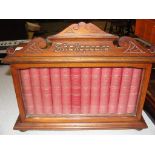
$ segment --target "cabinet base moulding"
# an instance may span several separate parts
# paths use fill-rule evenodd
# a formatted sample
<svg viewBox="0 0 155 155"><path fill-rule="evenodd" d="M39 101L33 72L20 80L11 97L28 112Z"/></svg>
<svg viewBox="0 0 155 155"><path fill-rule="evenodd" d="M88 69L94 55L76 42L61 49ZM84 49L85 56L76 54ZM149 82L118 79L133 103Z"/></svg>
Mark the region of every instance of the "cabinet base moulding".
<svg viewBox="0 0 155 155"><path fill-rule="evenodd" d="M14 129L17 130L23 131L32 130L95 130L112 129L133 129L140 130L146 128L147 128L147 126L143 118L143 117L139 120L135 121L117 122L113 122L95 123L40 123L22 122L20 121L20 117L19 116L15 124Z"/></svg>

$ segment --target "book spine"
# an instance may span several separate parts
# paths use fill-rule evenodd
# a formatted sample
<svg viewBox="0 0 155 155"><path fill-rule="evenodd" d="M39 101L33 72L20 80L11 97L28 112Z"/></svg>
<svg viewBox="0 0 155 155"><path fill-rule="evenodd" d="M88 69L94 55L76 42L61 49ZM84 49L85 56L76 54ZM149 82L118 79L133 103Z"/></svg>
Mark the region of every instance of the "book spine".
<svg viewBox="0 0 155 155"><path fill-rule="evenodd" d="M101 73L101 81L100 96L100 102L99 113L108 113L108 106L110 94L110 89L111 77L112 69L110 68L102 68Z"/></svg>
<svg viewBox="0 0 155 155"><path fill-rule="evenodd" d="M61 93L61 79L60 68L53 68L51 69L50 70L50 74L52 86L52 93L53 109L53 113L56 114L62 114L62 108Z"/></svg>
<svg viewBox="0 0 155 155"><path fill-rule="evenodd" d="M138 97L139 90L140 86L142 71L142 69L133 69L133 73L132 78L130 90L128 103L127 108L127 113L134 113L136 109L135 110L136 106L136 105Z"/></svg>
<svg viewBox="0 0 155 155"><path fill-rule="evenodd" d="M122 75L122 68L113 68L112 71L111 83L110 90L110 96L108 109L108 113L117 113L118 100L119 100L120 87Z"/></svg>
<svg viewBox="0 0 155 155"><path fill-rule="evenodd" d="M33 98L35 109L35 113L38 114L43 114L43 109L42 96L41 91L40 78L39 69L37 68L30 68L30 75L32 88Z"/></svg>
<svg viewBox="0 0 155 155"><path fill-rule="evenodd" d="M23 95L24 105L26 109L27 114L33 114L35 113L34 108L33 98L31 84L29 69L24 69L20 71L21 79L22 89Z"/></svg>
<svg viewBox="0 0 155 155"><path fill-rule="evenodd" d="M41 88L42 96L43 106L44 114L51 114L52 112L52 95L51 84L50 77L50 73L48 68L42 68L38 70L40 71L40 76Z"/></svg>
<svg viewBox="0 0 155 155"><path fill-rule="evenodd" d="M91 98L90 113L93 114L97 114L99 112L99 108L100 94L100 88L101 72L101 68L92 68L92 73L91 88Z"/></svg>
<svg viewBox="0 0 155 155"><path fill-rule="evenodd" d="M122 78L120 91L119 100L117 112L119 114L125 114L126 112L128 101L130 89L132 77L133 69L131 68L123 68Z"/></svg>
<svg viewBox="0 0 155 155"><path fill-rule="evenodd" d="M86 114L89 113L90 96L91 90L91 68L81 68L81 112L82 114Z"/></svg>
<svg viewBox="0 0 155 155"><path fill-rule="evenodd" d="M61 83L62 91L61 89L62 95L62 108L63 114L70 114L71 112L71 77L70 68L62 68L60 69L61 75Z"/></svg>
<svg viewBox="0 0 155 155"><path fill-rule="evenodd" d="M72 91L71 97L72 105L72 113L75 114L80 113L81 103L81 72L80 68L71 68L71 83L72 87L71 85L72 89L71 87Z"/></svg>

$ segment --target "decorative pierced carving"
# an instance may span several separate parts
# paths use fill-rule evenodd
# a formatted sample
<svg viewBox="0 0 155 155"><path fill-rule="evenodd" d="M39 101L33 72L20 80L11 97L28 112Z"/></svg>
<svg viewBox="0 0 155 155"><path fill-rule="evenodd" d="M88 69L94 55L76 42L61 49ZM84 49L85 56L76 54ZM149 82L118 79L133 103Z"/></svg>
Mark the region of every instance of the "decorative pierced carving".
<svg viewBox="0 0 155 155"><path fill-rule="evenodd" d="M136 41L132 38L130 37L121 37L119 40L119 44L121 47L125 47L127 49L122 53L137 53L138 54L145 53L145 52L142 47L140 48Z"/></svg>
<svg viewBox="0 0 155 155"><path fill-rule="evenodd" d="M108 45L82 45L79 43L63 43L59 42L54 44L53 43L53 48L54 52L88 52L86 51L92 52L97 51L95 52L100 51L104 52L108 51L110 46Z"/></svg>

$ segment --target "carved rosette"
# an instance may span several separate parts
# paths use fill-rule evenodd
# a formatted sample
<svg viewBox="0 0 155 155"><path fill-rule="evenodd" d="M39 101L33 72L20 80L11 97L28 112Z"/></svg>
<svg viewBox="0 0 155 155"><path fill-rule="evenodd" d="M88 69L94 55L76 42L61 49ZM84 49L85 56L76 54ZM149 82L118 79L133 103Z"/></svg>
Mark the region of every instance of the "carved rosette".
<svg viewBox="0 0 155 155"><path fill-rule="evenodd" d="M129 37L125 37L127 36L123 37L120 38L118 44L119 42L119 46L124 47L127 49L122 53L134 53L141 54L146 52L141 48L143 47L140 48L138 44L133 38Z"/></svg>

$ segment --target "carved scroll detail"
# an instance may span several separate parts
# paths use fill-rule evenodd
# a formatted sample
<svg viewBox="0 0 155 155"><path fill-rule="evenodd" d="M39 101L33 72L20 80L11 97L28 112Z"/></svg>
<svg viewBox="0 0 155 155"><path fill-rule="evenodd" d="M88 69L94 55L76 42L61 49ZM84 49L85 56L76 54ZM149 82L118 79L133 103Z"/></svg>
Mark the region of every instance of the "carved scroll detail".
<svg viewBox="0 0 155 155"><path fill-rule="evenodd" d="M145 51L141 50L143 49L139 47L137 43L133 38L129 37L121 37L119 40L119 44L121 47L125 47L127 49L122 53L137 53L138 54L145 53Z"/></svg>
<svg viewBox="0 0 155 155"><path fill-rule="evenodd" d="M27 45L24 51L27 53L38 53L43 52L43 49L47 47L47 43L45 39L38 37L40 38L35 38L27 44Z"/></svg>
<svg viewBox="0 0 155 155"><path fill-rule="evenodd" d="M140 49L134 42L130 41L129 40L129 45L128 49L125 50L124 53L146 53Z"/></svg>
<svg viewBox="0 0 155 155"><path fill-rule="evenodd" d="M40 37L37 38L35 38L29 42L26 46L21 48L22 49L21 51L27 53L35 53L33 54L37 53L35 54L43 52L46 47L47 47L47 43L46 40ZM11 56L12 55L13 55L20 50L16 50L16 49L17 48L11 47L7 49L7 54Z"/></svg>

